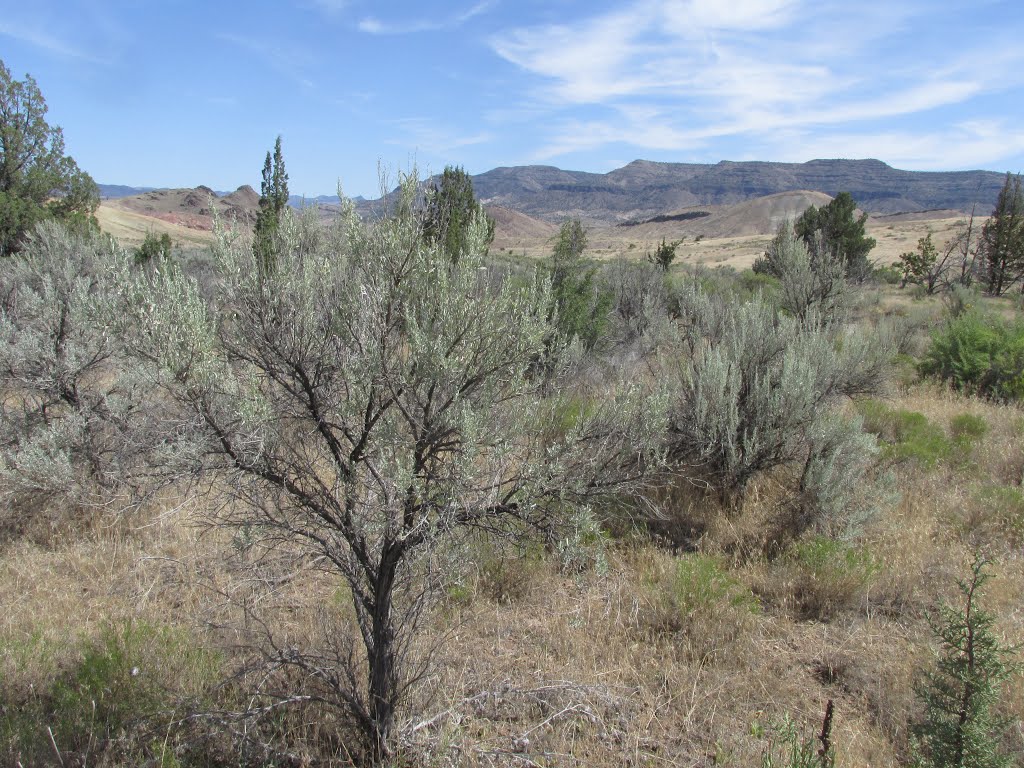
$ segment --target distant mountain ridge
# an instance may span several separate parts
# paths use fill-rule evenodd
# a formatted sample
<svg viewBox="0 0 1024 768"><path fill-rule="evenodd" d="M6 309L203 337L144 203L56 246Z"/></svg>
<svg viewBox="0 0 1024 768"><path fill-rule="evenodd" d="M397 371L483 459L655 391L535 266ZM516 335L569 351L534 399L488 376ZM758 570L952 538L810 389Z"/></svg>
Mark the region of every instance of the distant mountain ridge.
<svg viewBox="0 0 1024 768"><path fill-rule="evenodd" d="M861 209L878 215L941 209L968 211L977 203L980 213L988 214L1004 181L1004 174L988 171L924 172L897 170L878 160L835 160L792 163L723 161L716 164L661 163L639 160L605 174L567 171L548 166L527 166L495 169L473 177L474 190L484 203L504 206L551 222L575 215L590 221L616 222L648 218L687 207L706 205L729 205L783 192L810 191L834 196L841 191L849 191Z"/></svg>
<svg viewBox="0 0 1024 768"><path fill-rule="evenodd" d="M117 184L98 184L101 199L113 200L140 195L144 193L171 188L146 187L135 187ZM337 195L321 195L314 198L310 198L292 194L289 198L289 204L297 208L309 205L324 205L337 204L341 201ZM209 190L218 198L230 196L234 192ZM355 201L361 201L362 197L355 197ZM209 189L203 185L196 188Z"/></svg>
<svg viewBox="0 0 1024 768"><path fill-rule="evenodd" d="M912 213L940 209L968 212L976 205L983 216L991 211L1004 180L1004 174L988 171L921 172L896 169L879 160L832 159L793 163L758 161L724 161L714 164L669 163L638 160L605 174L563 170L552 166L524 166L496 168L472 177L475 193L486 205L503 207L553 224L574 216L590 223L615 224L630 221L641 221L696 206L731 205L779 193L814 192L834 196L841 191L850 192L862 210L876 214ZM117 198L149 192L153 188L135 188L118 185L99 185L102 197ZM289 202L294 206L308 205L327 206L339 203L338 196L324 195L308 199L293 195ZM367 211L379 209L379 201L356 199L358 209Z"/></svg>

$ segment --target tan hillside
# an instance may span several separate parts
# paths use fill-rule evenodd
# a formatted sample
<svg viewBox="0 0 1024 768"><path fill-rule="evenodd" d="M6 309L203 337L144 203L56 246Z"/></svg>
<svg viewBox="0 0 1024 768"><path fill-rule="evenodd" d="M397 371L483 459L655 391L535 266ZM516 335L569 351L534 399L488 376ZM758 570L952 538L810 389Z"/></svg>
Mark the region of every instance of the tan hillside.
<svg viewBox="0 0 1024 768"><path fill-rule="evenodd" d="M189 242L204 242L209 240L209 234L212 230L214 212L225 220L248 226L255 220L259 197L252 187L245 185L228 195L219 198L211 188L201 185L195 188L155 190L132 196L107 200L101 203L100 221L110 223L103 228L118 237L132 241L142 239L148 230L160 234L167 231L173 239Z"/></svg>
<svg viewBox="0 0 1024 768"><path fill-rule="evenodd" d="M619 226L633 237L678 239L682 237L723 238L773 234L780 223L786 220L794 220L811 205L819 206L826 205L832 198L824 193L808 191L778 193L731 205L717 206L693 206L657 217L671 219L667 221L652 221L630 226Z"/></svg>
<svg viewBox="0 0 1024 768"><path fill-rule="evenodd" d="M246 210L254 210L258 208L259 202L259 194L249 185L243 185L233 192L221 198L221 202L231 207Z"/></svg>
<svg viewBox="0 0 1024 768"><path fill-rule="evenodd" d="M651 221L626 226L588 225L589 254L596 258L643 258L663 240L682 240L677 251L679 262L748 269L763 252L782 220L795 220L809 205L826 205L831 198L820 192L803 191L778 193L731 205L682 207L664 215L669 221ZM157 190L126 198L104 200L97 214L102 228L127 244L140 243L147 232L168 233L176 243L201 245L212 241L212 204L225 219L246 223L253 221L260 196L248 185L218 199L207 186L193 189ZM871 214L867 226L868 234L877 240L871 258L885 264L896 261L901 253L915 249L918 240L930 232L939 247L949 239L965 214L945 209L892 215ZM535 258L549 257L558 225L503 206L489 205L485 208L497 225L492 251L522 254ZM320 216L327 220L337 215L337 206L319 205Z"/></svg>
<svg viewBox="0 0 1024 768"><path fill-rule="evenodd" d="M829 203L832 198L824 193L803 190L794 192L785 192L758 198L725 208L705 220L705 229L697 233L703 233L705 237L731 237L768 234L772 236L783 222L796 220L810 205L820 207Z"/></svg>
<svg viewBox="0 0 1024 768"><path fill-rule="evenodd" d="M126 246L136 245L142 242L148 233L159 235L168 234L174 243L180 246L185 244L202 246L212 242L213 236L209 227L203 228L191 226L166 218L125 209L112 204L117 201L103 201L96 213L102 231L109 233Z"/></svg>
<svg viewBox="0 0 1024 768"><path fill-rule="evenodd" d="M495 221L495 238L493 244L494 250L517 250L526 246L549 240L557 234L559 228L555 225L502 206L486 206L487 214Z"/></svg>

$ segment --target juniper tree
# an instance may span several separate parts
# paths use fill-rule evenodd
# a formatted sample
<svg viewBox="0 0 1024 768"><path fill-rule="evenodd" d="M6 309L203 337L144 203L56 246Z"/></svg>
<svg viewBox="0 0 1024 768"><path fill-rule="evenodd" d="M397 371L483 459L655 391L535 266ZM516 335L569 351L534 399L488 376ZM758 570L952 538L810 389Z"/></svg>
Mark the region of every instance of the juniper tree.
<svg viewBox="0 0 1024 768"><path fill-rule="evenodd" d="M986 292L995 296L1000 295L1024 275L1024 193L1019 175L1015 176L1008 173L992 214L982 229L981 244L984 260L984 279Z"/></svg>
<svg viewBox="0 0 1024 768"><path fill-rule="evenodd" d="M562 224L553 249L550 267L554 304L557 314L557 326L564 338L577 338L585 348L590 349L594 347L606 327L613 300L611 295L601 290L596 280L597 270L586 262L583 256L587 246L587 235L579 219L572 219Z"/></svg>
<svg viewBox="0 0 1024 768"><path fill-rule="evenodd" d="M916 250L902 253L899 257L902 274L902 285L909 283L923 285L926 294L930 295L934 293L943 277L946 270L948 258L939 259L938 250L932 239L932 233L928 232L925 237L919 238ZM947 258L952 250L951 248L946 254Z"/></svg>
<svg viewBox="0 0 1024 768"><path fill-rule="evenodd" d="M289 199L288 178L284 162L281 137L276 138L273 157L268 150L262 172L261 192L254 230L253 249L257 257L256 264L261 274L270 273L274 267L275 238L277 238Z"/></svg>
<svg viewBox="0 0 1024 768"><path fill-rule="evenodd" d="M958 224L952 235L940 249L932 240L932 232L919 240L915 251L900 254L900 264L903 274L903 285L910 283L922 285L927 295L935 294L941 288L970 287L977 276L980 248L973 210L967 221Z"/></svg>
<svg viewBox="0 0 1024 768"><path fill-rule="evenodd" d="M453 260L460 258L471 245L470 228L474 217L482 216L487 223L483 246L485 250L494 239L494 223L484 212L474 193L471 177L460 167L446 166L439 180L433 183L427 195L424 219L424 234L429 242L440 244ZM480 245L473 243L476 248Z"/></svg>
<svg viewBox="0 0 1024 768"><path fill-rule="evenodd" d="M74 160L66 154L62 130L46 122L47 105L34 79L29 75L22 81L13 80L9 69L0 60L0 256L7 256L19 249L37 222L51 218L60 219L80 229L95 228L94 214L99 204L99 191L91 177L79 169Z"/></svg>
<svg viewBox="0 0 1024 768"><path fill-rule="evenodd" d="M967 288L971 287L977 275L981 253L981 244L977 235L977 227L975 223L975 207L972 207L968 220L958 225L953 237L947 245L945 255L950 258L955 253L959 261L958 266L955 261L951 267L954 271L959 265L959 275L955 276L954 281Z"/></svg>
<svg viewBox="0 0 1024 768"><path fill-rule="evenodd" d="M663 272L667 273L676 257L676 250L683 240L674 241L669 244L663 236L661 244L660 244L653 255L649 253L647 257L649 262L657 265L661 268Z"/></svg>
<svg viewBox="0 0 1024 768"><path fill-rule="evenodd" d="M169 234L165 232L158 236L152 231L147 232L143 241L134 251L134 255L136 263L144 265L170 258L173 246L173 242Z"/></svg>
<svg viewBox="0 0 1024 768"><path fill-rule="evenodd" d="M433 564L468 529L493 535L541 528L555 534L597 494L625 489L639 477L662 425L637 389L613 391L607 403L566 417L556 400L543 398L535 362L551 352L550 291L547 282L495 286L480 277L488 223L478 214L469 223L469 249L454 262L441 244L425 240L414 206L416 182L403 183L397 214L363 224L350 207L321 237L307 237L299 228L318 224L289 217L274 242L275 270L261 277L252 268L253 255L223 242L218 247L218 288L213 306L206 305L195 285L172 268L137 286L143 334L136 339L139 353L156 363L163 388L183 407L181 469L215 477L232 504L218 504L215 523L252 531L264 549L306 553L305 568L325 571L351 598L352 625L332 613L331 648L281 645L269 661L275 669L291 668L305 681L303 691L285 691L284 700L300 692L347 712L363 733L371 760L383 763L394 747L396 714L420 669L412 660L421 615L434 589Z"/></svg>
<svg viewBox="0 0 1024 768"><path fill-rule="evenodd" d="M918 693L926 708L925 720L916 728L925 764L934 768L997 768L1013 765L1014 761L999 750L1000 732L1008 725L996 716L993 709L999 699L1001 683L1009 677L1015 667L1009 659L1011 650L1000 644L994 630L995 617L981 607L981 589L992 576L983 569L991 562L977 554L971 565L969 578L956 581L963 602L957 606L941 605L937 616L930 617L929 624L942 645L936 667L927 673Z"/></svg>
<svg viewBox="0 0 1024 768"><path fill-rule="evenodd" d="M842 261L848 278L860 281L866 278L870 270L868 254L875 245L875 239L865 236L866 213L855 219L856 202L848 192L840 192L829 203L819 208L812 205L795 222L795 233L803 239L815 260L820 262L824 256Z"/></svg>

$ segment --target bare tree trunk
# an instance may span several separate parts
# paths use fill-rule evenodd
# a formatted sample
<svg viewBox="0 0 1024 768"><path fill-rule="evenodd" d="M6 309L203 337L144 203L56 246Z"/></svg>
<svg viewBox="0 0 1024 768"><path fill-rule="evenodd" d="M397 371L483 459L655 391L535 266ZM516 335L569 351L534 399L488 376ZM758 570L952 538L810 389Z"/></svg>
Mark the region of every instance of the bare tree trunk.
<svg viewBox="0 0 1024 768"><path fill-rule="evenodd" d="M402 546L388 542L384 547L374 589L375 593L372 613L369 617L372 646L367 648L369 672L369 713L372 733L368 734L371 750L372 765L381 765L390 757L392 750L392 738L399 687L397 676L396 637L392 614L395 577L402 555Z"/></svg>

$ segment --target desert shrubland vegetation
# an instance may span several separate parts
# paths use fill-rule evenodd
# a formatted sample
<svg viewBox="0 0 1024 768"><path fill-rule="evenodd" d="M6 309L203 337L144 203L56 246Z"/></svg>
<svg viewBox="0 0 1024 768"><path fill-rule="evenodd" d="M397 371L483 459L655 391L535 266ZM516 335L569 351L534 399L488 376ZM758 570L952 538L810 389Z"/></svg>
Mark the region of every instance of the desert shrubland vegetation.
<svg viewBox="0 0 1024 768"><path fill-rule="evenodd" d="M281 140L264 166L264 200L254 233L222 226L209 252L181 251L156 240L136 252L91 229L44 221L23 237L0 277L0 474L0 759L11 765L586 765L937 766L1016 765L1024 751L1024 683L1014 649L1024 637L1024 504L1019 305L991 285L991 252L970 234L950 245L924 244L904 275L925 290L873 281L868 242L849 195L780 229L756 271L693 269L674 262L667 242L652 258L600 263L588 259L586 227L567 221L543 262L487 253L494 231L460 169L449 169L425 195L414 172L403 178L377 218L359 219L350 205L328 222L289 208ZM927 276L942 252L951 266L933 280Z"/></svg>

